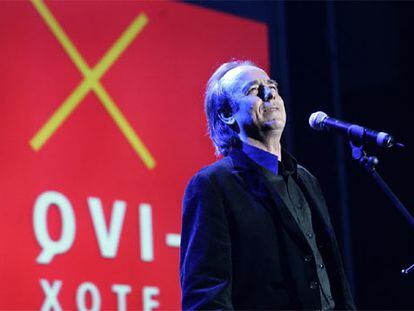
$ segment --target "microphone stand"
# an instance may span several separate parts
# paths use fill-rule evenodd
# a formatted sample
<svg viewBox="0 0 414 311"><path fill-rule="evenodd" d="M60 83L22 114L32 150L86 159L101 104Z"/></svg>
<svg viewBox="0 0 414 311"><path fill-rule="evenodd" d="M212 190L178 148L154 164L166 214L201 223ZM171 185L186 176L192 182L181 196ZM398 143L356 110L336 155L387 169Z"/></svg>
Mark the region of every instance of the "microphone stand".
<svg viewBox="0 0 414 311"><path fill-rule="evenodd" d="M378 173L375 168L375 167L379 162L378 158L374 156L368 156L364 150L362 144L356 143L350 138L350 144L352 151L352 155L353 159L363 166L369 175L373 177L382 190L385 193L404 216L413 229L414 227L414 218L398 198L389 187ZM401 270L401 273L406 275L407 274L414 270L414 264L409 267Z"/></svg>

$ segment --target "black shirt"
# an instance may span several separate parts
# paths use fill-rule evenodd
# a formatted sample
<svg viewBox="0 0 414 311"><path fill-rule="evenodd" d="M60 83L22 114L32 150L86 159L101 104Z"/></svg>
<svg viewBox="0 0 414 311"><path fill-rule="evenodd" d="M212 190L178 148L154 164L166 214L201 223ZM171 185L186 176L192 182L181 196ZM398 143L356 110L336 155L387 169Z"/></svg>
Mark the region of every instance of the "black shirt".
<svg viewBox="0 0 414 311"><path fill-rule="evenodd" d="M330 283L323 259L317 245L315 233L312 222L312 218L311 209L304 194L297 183L297 162L289 153L284 150L282 152L282 162L278 161L278 157L270 153L250 145L243 144L242 150L256 163L257 163L265 176L272 186L276 188L283 198L288 198L285 203L304 235L312 251L308 258L315 262L318 279L311 282L310 287L319 287L321 298L321 306L322 310L332 310L336 306L332 296Z"/></svg>

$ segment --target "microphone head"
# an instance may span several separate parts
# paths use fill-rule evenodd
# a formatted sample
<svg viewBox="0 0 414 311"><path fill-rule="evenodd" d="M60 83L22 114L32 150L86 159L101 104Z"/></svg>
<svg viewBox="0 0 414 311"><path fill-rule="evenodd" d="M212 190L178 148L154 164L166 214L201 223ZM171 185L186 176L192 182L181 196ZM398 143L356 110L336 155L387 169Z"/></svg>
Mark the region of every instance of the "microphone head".
<svg viewBox="0 0 414 311"><path fill-rule="evenodd" d="M328 117L327 114L321 111L317 111L317 112L312 113L309 119L309 123L310 127L316 130L322 130L323 128L323 120Z"/></svg>

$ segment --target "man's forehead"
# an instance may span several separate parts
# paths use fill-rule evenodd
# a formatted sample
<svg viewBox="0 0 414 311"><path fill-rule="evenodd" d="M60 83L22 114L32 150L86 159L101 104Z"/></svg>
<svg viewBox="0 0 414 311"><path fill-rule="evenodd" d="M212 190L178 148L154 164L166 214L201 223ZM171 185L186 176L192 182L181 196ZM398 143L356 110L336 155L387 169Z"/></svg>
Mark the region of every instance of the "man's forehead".
<svg viewBox="0 0 414 311"><path fill-rule="evenodd" d="M239 66L232 69L227 72L221 79L223 84L228 87L234 86L240 82L244 83L250 81L261 79L269 79L269 78L265 71L255 66L247 65L242 65L244 66Z"/></svg>

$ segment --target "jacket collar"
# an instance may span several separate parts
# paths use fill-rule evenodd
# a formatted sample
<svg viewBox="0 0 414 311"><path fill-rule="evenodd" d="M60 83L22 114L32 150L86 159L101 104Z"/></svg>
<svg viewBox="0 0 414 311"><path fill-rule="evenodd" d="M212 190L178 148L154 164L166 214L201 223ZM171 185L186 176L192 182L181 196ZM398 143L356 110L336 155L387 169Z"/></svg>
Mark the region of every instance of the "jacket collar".
<svg viewBox="0 0 414 311"><path fill-rule="evenodd" d="M278 223L280 221L290 234L304 247L309 248L306 238L287 207L287 202L288 198L284 197L275 187L273 187L263 172L264 168L261 167L252 160L244 153L239 149L234 148L229 155L232 166L232 173L241 179L247 191L253 195L269 212ZM281 156L287 158L294 163L296 168L294 173L297 181L303 192L312 210L316 210L312 214L316 219L315 226L318 222L323 228L323 235L331 236L331 232L332 228L327 215L325 215L323 204L324 200L320 193L315 191L314 185L304 178L298 173L296 161L285 149ZM324 240L329 237L318 236ZM280 183L284 182L281 178Z"/></svg>

